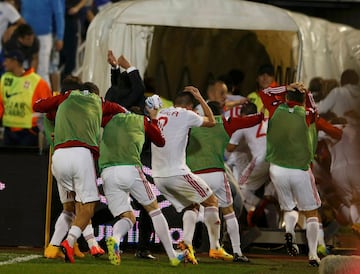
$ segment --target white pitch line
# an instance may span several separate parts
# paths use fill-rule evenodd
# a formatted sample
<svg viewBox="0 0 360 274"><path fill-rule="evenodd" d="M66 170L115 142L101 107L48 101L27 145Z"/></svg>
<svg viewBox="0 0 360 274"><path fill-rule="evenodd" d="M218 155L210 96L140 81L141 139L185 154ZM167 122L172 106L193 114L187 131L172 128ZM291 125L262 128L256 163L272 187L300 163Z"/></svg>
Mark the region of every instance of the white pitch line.
<svg viewBox="0 0 360 274"><path fill-rule="evenodd" d="M0 261L0 265L2 265L13 264L27 261L32 260L43 256L39 255L28 255L30 256L21 257L17 257L13 259L7 261L1 262Z"/></svg>

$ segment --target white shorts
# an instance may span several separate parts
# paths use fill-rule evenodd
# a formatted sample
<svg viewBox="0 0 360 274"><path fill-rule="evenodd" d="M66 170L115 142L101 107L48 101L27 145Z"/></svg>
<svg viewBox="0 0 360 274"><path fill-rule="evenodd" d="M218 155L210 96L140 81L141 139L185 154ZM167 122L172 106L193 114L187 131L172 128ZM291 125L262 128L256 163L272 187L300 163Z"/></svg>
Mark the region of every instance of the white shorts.
<svg viewBox="0 0 360 274"><path fill-rule="evenodd" d="M211 189L205 182L205 181L195 174L190 173L185 175L180 175L168 177L154 177L154 181L156 185L159 190L172 205L173 205L177 212L181 212L184 208L189 206L194 203L200 204L209 198L213 193Z"/></svg>
<svg viewBox="0 0 360 274"><path fill-rule="evenodd" d="M83 203L94 202L99 200L99 194L96 182L96 174L94 160L90 150L83 147L70 147L68 148L64 148L56 149L52 157L52 172L57 181L60 199L62 203L69 202L69 192L75 192L75 201Z"/></svg>
<svg viewBox="0 0 360 274"><path fill-rule="evenodd" d="M256 159L253 159L247 166L242 173L239 180L239 187L241 188L245 188L250 191L255 191L257 190L270 180L269 175L269 163L264 161L257 162Z"/></svg>
<svg viewBox="0 0 360 274"><path fill-rule="evenodd" d="M233 200L230 186L225 172L217 171L219 172L215 172L196 174L197 175L205 181L210 187L214 194L218 199L219 208L220 207L227 207L233 204Z"/></svg>
<svg viewBox="0 0 360 274"><path fill-rule="evenodd" d="M107 200L109 209L115 218L116 217L125 212L134 210L132 209L130 202L129 192L140 204L147 206L157 199L151 188L150 184L139 166L133 166L128 165L124 166L114 166L106 168L102 171L101 175L103 182L103 188L105 196Z"/></svg>
<svg viewBox="0 0 360 274"><path fill-rule="evenodd" d="M282 210L288 211L293 209L297 206L300 211L304 211L313 210L319 208L321 204L320 198L316 187L314 178L310 169L306 171L298 169L293 169L281 167L270 163L270 176L276 190L280 206Z"/></svg>

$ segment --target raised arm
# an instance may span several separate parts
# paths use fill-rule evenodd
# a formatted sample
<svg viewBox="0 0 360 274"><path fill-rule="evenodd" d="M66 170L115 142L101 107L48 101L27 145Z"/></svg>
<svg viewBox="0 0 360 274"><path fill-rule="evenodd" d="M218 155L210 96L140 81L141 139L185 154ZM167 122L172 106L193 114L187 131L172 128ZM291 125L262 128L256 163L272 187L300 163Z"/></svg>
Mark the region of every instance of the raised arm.
<svg viewBox="0 0 360 274"><path fill-rule="evenodd" d="M187 91L193 94L194 98L199 102L204 112L204 121L202 125L202 127L211 127L215 126L216 122L215 123L215 118L212 111L206 102L197 88L192 86L186 86L183 91Z"/></svg>
<svg viewBox="0 0 360 274"><path fill-rule="evenodd" d="M146 106L146 110L150 118L146 116L144 116L144 120L145 132L150 141L159 147L163 147L165 145L165 141L164 137L161 132L160 128L158 126L158 120L156 119L159 109L150 108Z"/></svg>

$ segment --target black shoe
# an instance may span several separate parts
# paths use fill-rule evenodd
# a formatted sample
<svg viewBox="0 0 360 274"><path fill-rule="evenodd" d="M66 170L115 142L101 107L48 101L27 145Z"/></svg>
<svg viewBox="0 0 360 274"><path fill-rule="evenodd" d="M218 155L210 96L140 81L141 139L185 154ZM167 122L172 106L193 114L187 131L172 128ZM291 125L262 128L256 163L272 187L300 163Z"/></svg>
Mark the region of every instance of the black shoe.
<svg viewBox="0 0 360 274"><path fill-rule="evenodd" d="M309 265L315 267L319 267L320 263L319 260L313 259L315 260L309 260Z"/></svg>
<svg viewBox="0 0 360 274"><path fill-rule="evenodd" d="M313 267L319 267L320 263L320 259L317 257L310 257L309 260L309 265Z"/></svg>
<svg viewBox="0 0 360 274"><path fill-rule="evenodd" d="M157 258L151 254L149 250L144 250L142 251L138 251L135 253L135 257L145 259L149 259L154 260Z"/></svg>
<svg viewBox="0 0 360 274"><path fill-rule="evenodd" d="M251 261L245 256L243 255L240 256L239 254L235 253L234 252L233 258L233 262L247 263Z"/></svg>
<svg viewBox="0 0 360 274"><path fill-rule="evenodd" d="M299 249L297 245L293 242L293 237L291 233L285 233L285 246L289 255L291 256L295 256L299 255Z"/></svg>

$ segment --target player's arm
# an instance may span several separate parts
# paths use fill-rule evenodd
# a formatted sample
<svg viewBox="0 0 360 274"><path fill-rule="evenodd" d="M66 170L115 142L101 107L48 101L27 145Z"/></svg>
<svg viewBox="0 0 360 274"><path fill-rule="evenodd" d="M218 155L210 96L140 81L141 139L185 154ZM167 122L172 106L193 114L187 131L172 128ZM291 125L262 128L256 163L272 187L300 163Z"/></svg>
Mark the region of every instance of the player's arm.
<svg viewBox="0 0 360 274"><path fill-rule="evenodd" d="M240 130L237 130L232 134L230 139L226 147L226 151L229 152L233 152L239 144L240 140L243 136L243 130L239 129Z"/></svg>
<svg viewBox="0 0 360 274"><path fill-rule="evenodd" d="M37 100L34 104L33 106L33 110L36 112L46 113L54 111L56 111L59 105L69 96L70 92L66 92L65 94L61 94L56 96L46 98Z"/></svg>
<svg viewBox="0 0 360 274"><path fill-rule="evenodd" d="M265 110L266 108L269 112L269 116L271 117L279 104L283 102L284 102L283 98L286 93L286 86L279 86L281 87L272 88L270 87L259 92L259 95L263 103Z"/></svg>
<svg viewBox="0 0 360 274"><path fill-rule="evenodd" d="M259 112L261 113L252 114L239 117L230 117L227 121L223 116L223 124L225 129L229 136L230 136L237 130L242 128L246 128L254 126L258 124L264 119L264 115L263 112Z"/></svg>
<svg viewBox="0 0 360 274"><path fill-rule="evenodd" d="M342 136L343 130L333 125L321 117L320 116L317 120L316 118L316 127L318 131L321 130L323 131L332 138L338 140L340 140Z"/></svg>
<svg viewBox="0 0 360 274"><path fill-rule="evenodd" d="M204 127L214 127L216 123L215 118L212 112L212 111L202 96L198 89L192 86L188 86L186 87L185 87L184 91L187 91L193 94L195 99L199 102L204 112L203 123L201 126Z"/></svg>
<svg viewBox="0 0 360 274"><path fill-rule="evenodd" d="M103 115L105 116L109 116L114 115L119 113L123 113L127 112L127 109L120 105L116 103L105 100L102 100L102 105Z"/></svg>
<svg viewBox="0 0 360 274"><path fill-rule="evenodd" d="M248 98L244 97L239 99L231 101L226 101L225 106L227 111L228 110L232 109L232 108L246 103L247 101L248 103Z"/></svg>
<svg viewBox="0 0 360 274"><path fill-rule="evenodd" d="M152 143L159 147L163 147L165 144L165 139L159 127L158 126L158 120L156 119L159 109L160 108L149 108L148 106L144 106L147 112L149 117L145 116L144 117L144 123L145 133Z"/></svg>

